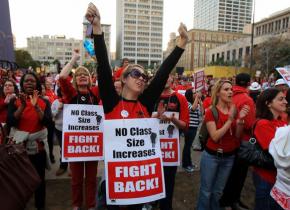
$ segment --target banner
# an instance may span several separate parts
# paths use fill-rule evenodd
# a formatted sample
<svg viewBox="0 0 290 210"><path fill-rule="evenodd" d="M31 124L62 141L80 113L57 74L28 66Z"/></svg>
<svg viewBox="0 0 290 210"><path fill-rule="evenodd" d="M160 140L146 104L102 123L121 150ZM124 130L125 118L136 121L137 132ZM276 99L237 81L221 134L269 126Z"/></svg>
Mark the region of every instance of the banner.
<svg viewBox="0 0 290 210"><path fill-rule="evenodd" d="M103 160L103 124L104 118L103 107L97 105L65 104L63 112L63 119L62 157L62 162L81 161L90 161Z"/></svg>
<svg viewBox="0 0 290 210"><path fill-rule="evenodd" d="M123 205L145 203L160 199L165 197L165 189L162 163L158 130L158 120L153 118L143 118L141 119L132 119L106 120L104 124L105 160L106 190L107 204L114 205Z"/></svg>
<svg viewBox="0 0 290 210"><path fill-rule="evenodd" d="M163 165L166 166L179 166L180 164L180 153L179 134L179 130L172 122L159 120L159 130L161 150L163 161ZM177 112L164 112L164 114L168 117L173 114L174 114L176 118L179 118L179 113Z"/></svg>
<svg viewBox="0 0 290 210"><path fill-rule="evenodd" d="M290 88L290 69L286 67L279 67L281 68L276 68L276 69L281 76L282 76L284 80Z"/></svg>
<svg viewBox="0 0 290 210"><path fill-rule="evenodd" d="M194 87L195 91L199 91L203 89L205 85L205 76L204 69L200 70L194 73L194 85L195 85Z"/></svg>

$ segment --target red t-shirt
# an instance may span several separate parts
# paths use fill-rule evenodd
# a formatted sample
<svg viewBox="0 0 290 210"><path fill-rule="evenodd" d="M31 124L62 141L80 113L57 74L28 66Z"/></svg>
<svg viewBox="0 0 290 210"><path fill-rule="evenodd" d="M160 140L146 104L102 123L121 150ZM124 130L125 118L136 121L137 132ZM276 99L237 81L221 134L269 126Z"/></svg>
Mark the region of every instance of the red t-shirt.
<svg viewBox="0 0 290 210"><path fill-rule="evenodd" d="M47 96L50 103L51 105L56 98L57 100L57 97L53 91L49 89L46 89L45 92L46 97Z"/></svg>
<svg viewBox="0 0 290 210"><path fill-rule="evenodd" d="M31 105L30 99L27 99L25 108L18 122L17 128L22 131L25 131L31 133L37 132L43 129L44 127L43 123L40 120L37 112L32 104ZM39 98L38 99L37 103L41 110L44 112L46 107L46 104L43 99ZM15 102L15 106L18 108L21 104L20 99L17 99Z"/></svg>
<svg viewBox="0 0 290 210"><path fill-rule="evenodd" d="M0 100L0 123L6 123L7 119L7 117L8 105L5 103L4 102L5 98L1 97Z"/></svg>
<svg viewBox="0 0 290 210"><path fill-rule="evenodd" d="M203 106L204 110L205 110L210 107L211 103L211 98L212 97L208 96L203 100Z"/></svg>
<svg viewBox="0 0 290 210"><path fill-rule="evenodd" d="M223 152L231 152L235 150L239 144L239 140L235 137L235 121L232 122L231 127L218 142L214 142L210 136L208 140L206 146L208 149L216 151L219 148L223 149ZM230 115L222 113L217 107L218 113L218 120L216 125L217 129L221 129L228 119L229 116ZM215 121L213 114L210 108L205 111L205 119L204 117L205 122Z"/></svg>
<svg viewBox="0 0 290 210"><path fill-rule="evenodd" d="M76 97L78 94L77 90L75 89L70 81L70 79L61 79L61 78L59 79L61 90L63 95L63 99L64 103L70 103L74 97ZM98 97L99 95L98 87L96 86L90 88L90 92L94 95L92 96Z"/></svg>
<svg viewBox="0 0 290 210"><path fill-rule="evenodd" d="M115 106L111 112L105 114L105 119L123 119L144 118L150 118L150 116L147 110L147 108L138 101L129 100L123 99L124 100L120 100L118 104Z"/></svg>
<svg viewBox="0 0 290 210"><path fill-rule="evenodd" d="M270 142L271 142L275 135L276 129L283 126L287 125L287 123L281 120L272 120L260 119L256 124L255 131L254 129L254 134L255 136L257 141L262 148L264 150L268 150ZM276 170L268 170L256 167L254 167L254 171L263 179L268 182L274 184L276 180Z"/></svg>

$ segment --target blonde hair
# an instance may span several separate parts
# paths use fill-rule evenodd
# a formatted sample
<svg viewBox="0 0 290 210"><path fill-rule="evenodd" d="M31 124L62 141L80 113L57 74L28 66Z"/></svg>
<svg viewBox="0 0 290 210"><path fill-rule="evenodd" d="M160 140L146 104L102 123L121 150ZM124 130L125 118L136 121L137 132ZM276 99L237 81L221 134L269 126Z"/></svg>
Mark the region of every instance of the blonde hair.
<svg viewBox="0 0 290 210"><path fill-rule="evenodd" d="M211 103L212 106L216 106L218 102L219 99L217 95L220 91L222 87L225 83L228 83L232 85L232 82L228 80L225 80L219 79L212 88Z"/></svg>
<svg viewBox="0 0 290 210"><path fill-rule="evenodd" d="M89 81L88 88L90 88L92 86L91 75L89 71L86 67L82 66L79 66L75 71L73 75L73 79L72 84L73 86L77 91L78 87L76 83L76 77L77 73L83 71L81 72L86 72L89 76Z"/></svg>
<svg viewBox="0 0 290 210"><path fill-rule="evenodd" d="M134 71L132 70L136 68L135 67L142 69L144 72L145 75L147 73L144 71L144 67L140 65L136 64L129 64L123 71L120 78L122 87L124 86L124 84L123 79L127 78L131 71Z"/></svg>

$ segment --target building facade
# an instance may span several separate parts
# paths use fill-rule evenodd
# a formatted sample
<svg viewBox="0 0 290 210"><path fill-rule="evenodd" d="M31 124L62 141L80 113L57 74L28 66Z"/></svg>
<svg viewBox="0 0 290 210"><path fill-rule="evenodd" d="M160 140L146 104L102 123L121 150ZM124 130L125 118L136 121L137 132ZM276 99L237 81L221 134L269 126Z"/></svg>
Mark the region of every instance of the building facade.
<svg viewBox="0 0 290 210"><path fill-rule="evenodd" d="M262 20L254 24L254 34L253 45L254 47L274 37L286 38L290 39L290 25L289 21L290 15L290 8L277 12ZM231 62L238 61L242 67L245 67L245 58L250 55L251 47L251 37L245 38L230 42L226 44L222 45L210 50L210 56L211 62L215 62L219 59L223 59L223 61Z"/></svg>
<svg viewBox="0 0 290 210"><path fill-rule="evenodd" d="M243 32L243 27L247 24L251 24L252 8L253 0L194 0L194 23L193 28L198 29L203 29L216 31L235 32L239 33Z"/></svg>
<svg viewBox="0 0 290 210"><path fill-rule="evenodd" d="M185 50L177 65L179 67L184 67L185 70L194 70L195 68L202 67L206 66L210 61L210 57L209 53L210 49L216 48L218 46L231 41L236 40L240 38L250 36L245 34L239 33L222 32L216 31L203 30L195 29L188 30L189 38L190 38ZM175 38L175 43L178 41L179 37ZM172 46L172 41L170 41L170 46ZM172 49L168 46L168 50L172 50ZM166 53L167 54L170 52Z"/></svg>
<svg viewBox="0 0 290 210"><path fill-rule="evenodd" d="M27 50L31 55L33 59L42 62L48 62L52 63L55 60L59 60L61 64L62 65L63 65L71 60L73 49L81 49L81 44L82 44L81 40L77 40L72 38L68 39L64 36L53 36L45 35L41 37L33 37L27 38Z"/></svg>
<svg viewBox="0 0 290 210"><path fill-rule="evenodd" d="M125 57L130 59L132 63L136 63L141 64L145 66L149 66L153 65L160 64L162 60L162 48L163 14L163 0L117 0L117 5L116 6L117 10L116 29L117 34L116 43L116 55L117 59L121 59Z"/></svg>
<svg viewBox="0 0 290 210"><path fill-rule="evenodd" d="M275 13L266 18L265 18L258 22L254 24L254 35L255 37L267 35L273 35L282 34L288 32L290 32L290 25L289 21L290 17L290 7L286 9Z"/></svg>

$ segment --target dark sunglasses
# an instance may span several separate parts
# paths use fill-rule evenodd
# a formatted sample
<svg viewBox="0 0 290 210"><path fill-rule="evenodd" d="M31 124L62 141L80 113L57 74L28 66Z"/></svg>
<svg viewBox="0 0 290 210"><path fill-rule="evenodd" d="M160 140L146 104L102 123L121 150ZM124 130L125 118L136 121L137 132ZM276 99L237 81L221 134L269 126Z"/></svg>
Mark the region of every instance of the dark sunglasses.
<svg viewBox="0 0 290 210"><path fill-rule="evenodd" d="M141 76L142 78L146 83L148 80L148 76L145 74L136 69L133 69L129 74L132 78L139 79Z"/></svg>

